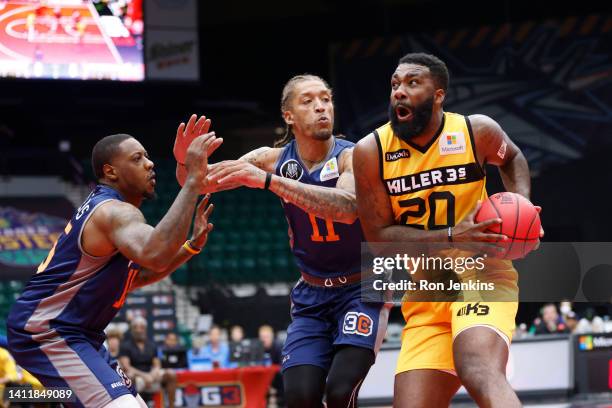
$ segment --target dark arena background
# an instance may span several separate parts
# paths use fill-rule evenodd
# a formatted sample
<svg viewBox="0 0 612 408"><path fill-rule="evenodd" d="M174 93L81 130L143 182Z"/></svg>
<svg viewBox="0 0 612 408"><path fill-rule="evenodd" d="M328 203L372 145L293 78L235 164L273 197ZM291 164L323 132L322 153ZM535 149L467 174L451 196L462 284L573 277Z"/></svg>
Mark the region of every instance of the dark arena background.
<svg viewBox="0 0 612 408"><path fill-rule="evenodd" d="M612 241L610 206L612 138L612 14L606 2L583 1L570 3L546 1L451 2L424 0L361 0L282 2L167 0L0 0L0 336L5 335L8 310L95 183L90 163L91 150L98 138L115 133L129 133L140 140L155 163L158 199L144 202L142 212L153 226L165 215L179 190L172 151L177 125L194 113L206 115L223 144L210 161L234 159L259 146L270 146L285 130L279 107L282 85L295 74L310 73L324 77L333 88L336 132L355 142L388 120L389 79L400 57L409 52L431 52L447 63L451 77L444 110L465 114L483 113L494 118L526 155L532 175L532 202L541 207L546 243L599 243ZM286 223L278 197L269 191L241 188L213 194L215 228L204 250L168 278L131 293L107 332L124 340L135 317L145 317L148 338L157 344L162 365L177 373L176 406L285 407L275 351L282 345L290 319L290 291L300 275L290 250ZM508 380L526 407L607 407L612 405L612 256L605 252L597 270L598 296L576 290L585 296L520 303L507 371ZM392 309L386 337L376 363L362 386L359 399L361 406L391 406L395 365L404 322L398 305ZM201 361L191 366L191 351L213 341L229 349L227 362ZM553 286L566 270L553 263L531 271ZM540 334L537 329L552 307L559 333ZM168 401L162 391L140 393L150 406L162 407ZM488 194L504 190L496 168L488 168ZM451 406L477 406L462 388ZM237 325L243 329L244 339L231 339ZM167 339L175 332L177 344ZM266 339L270 326L274 339Z"/></svg>

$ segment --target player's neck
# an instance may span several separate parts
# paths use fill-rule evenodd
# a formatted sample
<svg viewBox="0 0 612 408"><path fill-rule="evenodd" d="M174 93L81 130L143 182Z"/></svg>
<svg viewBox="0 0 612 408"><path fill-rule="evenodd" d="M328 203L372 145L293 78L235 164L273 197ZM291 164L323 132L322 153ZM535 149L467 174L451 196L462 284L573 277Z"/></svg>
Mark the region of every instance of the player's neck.
<svg viewBox="0 0 612 408"><path fill-rule="evenodd" d="M428 124L423 131L418 135L412 138L411 142L419 146L426 146L430 142L432 138L436 137L442 123L444 114L443 109L433 113L431 119Z"/></svg>
<svg viewBox="0 0 612 408"><path fill-rule="evenodd" d="M317 140L301 138L296 135L297 152L301 160L309 169L321 162L327 157L334 145L334 138L332 137L325 140Z"/></svg>
<svg viewBox="0 0 612 408"><path fill-rule="evenodd" d="M108 181L100 182L100 184L107 186L117 191L121 195L125 202L127 202L133 205L139 209L143 201L142 195L136 194L130 194L130 192L122 190L117 184Z"/></svg>

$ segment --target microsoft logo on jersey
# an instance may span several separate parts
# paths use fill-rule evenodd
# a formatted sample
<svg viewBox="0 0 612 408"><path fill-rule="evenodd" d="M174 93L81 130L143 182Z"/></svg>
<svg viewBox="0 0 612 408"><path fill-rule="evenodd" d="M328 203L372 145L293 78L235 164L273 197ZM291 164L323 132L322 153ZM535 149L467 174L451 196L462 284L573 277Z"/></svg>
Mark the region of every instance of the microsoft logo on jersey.
<svg viewBox="0 0 612 408"><path fill-rule="evenodd" d="M465 137L463 132L452 132L443 134L438 143L439 147L439 155L445 155L465 153L466 149L466 144Z"/></svg>
<svg viewBox="0 0 612 408"><path fill-rule="evenodd" d="M588 351L593 349L593 337L589 335L585 335L587 336L580 336L579 339L579 349L584 351Z"/></svg>

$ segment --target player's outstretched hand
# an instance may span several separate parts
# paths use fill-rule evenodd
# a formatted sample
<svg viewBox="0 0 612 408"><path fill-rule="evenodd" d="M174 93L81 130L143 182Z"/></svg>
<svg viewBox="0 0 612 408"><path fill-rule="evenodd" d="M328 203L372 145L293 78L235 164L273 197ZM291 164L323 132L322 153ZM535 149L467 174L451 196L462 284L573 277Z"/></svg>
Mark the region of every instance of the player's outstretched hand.
<svg viewBox="0 0 612 408"><path fill-rule="evenodd" d="M217 138L214 132L209 133L196 137L187 149L187 153L185 161L185 167L187 170L187 179L191 178L199 187L205 183L208 170L208 156L218 148L224 140L221 138Z"/></svg>
<svg viewBox="0 0 612 408"><path fill-rule="evenodd" d="M239 185L254 188L264 188L267 173L263 170L246 161L238 160L229 160L224 162L215 163L214 167L210 169L207 178L207 183L213 186L217 185L221 187L229 185Z"/></svg>
<svg viewBox="0 0 612 408"><path fill-rule="evenodd" d="M211 125L211 120L206 118L206 116L202 116L198 119L197 114L192 114L187 123L181 122L177 130L173 151L176 161L181 164L185 164L187 150L194 139L199 136L208 133ZM210 151L209 155L213 153Z"/></svg>
<svg viewBox="0 0 612 408"><path fill-rule="evenodd" d="M214 229L214 224L209 222L210 216L214 208L214 204L208 204L210 199L210 194L206 194L197 207L194 224L193 232L191 240L196 247L203 248L207 242L208 234Z"/></svg>

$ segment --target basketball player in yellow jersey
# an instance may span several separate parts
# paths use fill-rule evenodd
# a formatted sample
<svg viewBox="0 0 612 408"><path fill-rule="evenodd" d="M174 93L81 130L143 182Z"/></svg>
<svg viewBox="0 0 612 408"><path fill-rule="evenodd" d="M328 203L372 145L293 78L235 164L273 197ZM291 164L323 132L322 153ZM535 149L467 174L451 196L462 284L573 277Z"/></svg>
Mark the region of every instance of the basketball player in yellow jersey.
<svg viewBox="0 0 612 408"><path fill-rule="evenodd" d="M482 200L486 198L484 164L491 164L498 167L507 190L529 197L530 183L528 164L521 152L495 121L484 115L465 116L442 111L449 78L446 65L435 56L419 53L406 55L401 59L391 79L390 122L365 137L355 146L353 159L359 215L367 241L376 242L475 242L502 239L507 237L485 232L488 227L500 223L499 218L475 224L474 218ZM462 383L480 407L519 407L520 402L504 376L517 307L516 302L403 302L402 311L406 320L396 372L394 407L446 407ZM506 277L507 283L516 290L516 272L509 261L495 260L495 273Z"/></svg>

